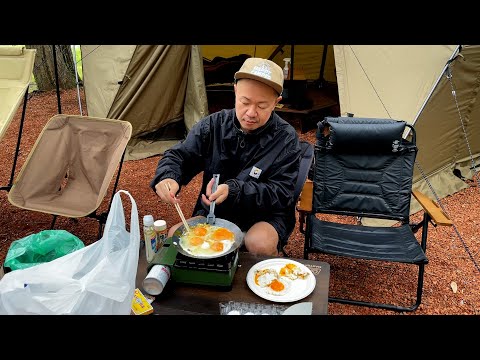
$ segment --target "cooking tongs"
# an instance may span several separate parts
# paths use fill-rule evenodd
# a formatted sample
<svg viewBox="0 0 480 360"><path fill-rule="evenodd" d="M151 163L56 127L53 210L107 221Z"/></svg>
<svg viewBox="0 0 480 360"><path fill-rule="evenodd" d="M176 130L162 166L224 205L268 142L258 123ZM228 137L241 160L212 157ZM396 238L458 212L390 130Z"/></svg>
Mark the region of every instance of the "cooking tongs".
<svg viewBox="0 0 480 360"><path fill-rule="evenodd" d="M207 216L207 224L213 225L214 223L215 225L215 219L216 219L214 214L215 204L215 200L211 202L210 207L209 213ZM214 183L212 186L212 191L210 192L214 193L217 189L219 182L219 178L220 174L213 174L214 182Z"/></svg>

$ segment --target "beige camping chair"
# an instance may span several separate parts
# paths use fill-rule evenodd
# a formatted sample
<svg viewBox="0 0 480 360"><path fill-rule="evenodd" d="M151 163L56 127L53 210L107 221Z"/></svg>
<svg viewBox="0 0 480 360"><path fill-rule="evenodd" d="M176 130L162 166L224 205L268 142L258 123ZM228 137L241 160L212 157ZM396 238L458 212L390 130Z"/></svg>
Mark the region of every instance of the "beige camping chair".
<svg viewBox="0 0 480 360"><path fill-rule="evenodd" d="M20 144L27 102L29 85L33 69L36 50L13 46L0 46L0 140L2 139L16 112L23 98L23 108L16 147L9 184L5 186L0 187L0 190L5 190L9 191L12 185Z"/></svg>
<svg viewBox="0 0 480 360"><path fill-rule="evenodd" d="M117 176L112 194L112 198L115 193L119 178L126 146L132 134L132 127L129 122L118 120L75 115L58 114L52 117L44 127L16 179L7 197L11 204L20 208L46 213L54 215L51 227L53 229L57 215L71 218L86 217L96 218L99 222L99 238L109 211L97 215L97 210L104 198L118 166Z"/></svg>

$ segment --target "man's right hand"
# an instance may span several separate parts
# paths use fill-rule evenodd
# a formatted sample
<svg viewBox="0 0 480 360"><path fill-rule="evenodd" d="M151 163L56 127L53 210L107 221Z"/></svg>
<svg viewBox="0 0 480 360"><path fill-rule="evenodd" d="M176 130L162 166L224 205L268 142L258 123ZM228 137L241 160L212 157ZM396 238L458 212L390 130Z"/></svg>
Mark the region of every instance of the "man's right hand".
<svg viewBox="0 0 480 360"><path fill-rule="evenodd" d="M168 178L164 179L155 185L155 191L162 201L173 204L180 201L175 197L180 188L178 183L172 179Z"/></svg>

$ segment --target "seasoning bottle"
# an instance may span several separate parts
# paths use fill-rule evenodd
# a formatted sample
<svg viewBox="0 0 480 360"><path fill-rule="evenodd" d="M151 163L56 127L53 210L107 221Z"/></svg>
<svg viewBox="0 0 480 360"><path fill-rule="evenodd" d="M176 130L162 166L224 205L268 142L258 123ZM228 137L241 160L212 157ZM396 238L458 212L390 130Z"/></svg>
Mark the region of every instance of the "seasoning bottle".
<svg viewBox="0 0 480 360"><path fill-rule="evenodd" d="M291 58L284 58L283 60L285 63L283 70L285 80L289 80L290 76L290 66Z"/></svg>
<svg viewBox="0 0 480 360"><path fill-rule="evenodd" d="M144 291L151 295L158 295L162 292L168 281L171 275L169 267L164 265L153 265L146 277L143 281L142 284Z"/></svg>
<svg viewBox="0 0 480 360"><path fill-rule="evenodd" d="M165 220L159 219L154 222L154 228L156 232L157 236L157 252L162 248L164 244L167 237L167 225Z"/></svg>
<svg viewBox="0 0 480 360"><path fill-rule="evenodd" d="M157 249L157 236L156 232L154 228L154 219L152 215L145 215L143 219L143 231L144 235L147 263L152 261Z"/></svg>

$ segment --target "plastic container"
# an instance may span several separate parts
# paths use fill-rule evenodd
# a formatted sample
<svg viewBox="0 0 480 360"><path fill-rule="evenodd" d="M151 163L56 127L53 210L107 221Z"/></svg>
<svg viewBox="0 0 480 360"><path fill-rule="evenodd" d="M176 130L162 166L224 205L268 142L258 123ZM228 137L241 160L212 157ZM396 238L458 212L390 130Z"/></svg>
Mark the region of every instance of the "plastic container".
<svg viewBox="0 0 480 360"><path fill-rule="evenodd" d="M162 292L168 281L171 275L169 266L159 265L153 265L149 272L143 281L142 285L145 292L151 295L158 295Z"/></svg>
<svg viewBox="0 0 480 360"><path fill-rule="evenodd" d="M166 221L159 219L161 220L156 220L154 223L154 228L156 232L157 236L157 252L162 248L166 240L168 234Z"/></svg>
<svg viewBox="0 0 480 360"><path fill-rule="evenodd" d="M289 307L285 305L270 304L250 303L242 302L230 301L228 302L223 302L219 303L220 311L220 315L280 315Z"/></svg>
<svg viewBox="0 0 480 360"><path fill-rule="evenodd" d="M145 241L145 245L146 255L147 262L151 262L154 256L157 251L157 234L154 228L154 220L152 215L145 215L143 219L143 232Z"/></svg>

